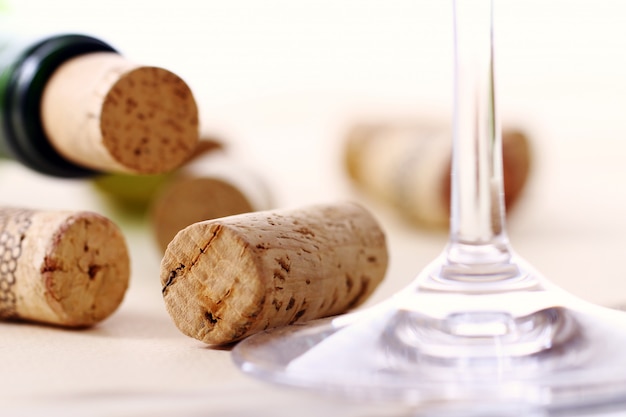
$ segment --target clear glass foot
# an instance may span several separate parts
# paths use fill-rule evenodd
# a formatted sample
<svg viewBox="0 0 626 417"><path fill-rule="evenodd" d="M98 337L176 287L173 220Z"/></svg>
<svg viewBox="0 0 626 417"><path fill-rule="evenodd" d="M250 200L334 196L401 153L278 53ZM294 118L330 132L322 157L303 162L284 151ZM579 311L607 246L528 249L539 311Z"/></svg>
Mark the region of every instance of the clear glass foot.
<svg viewBox="0 0 626 417"><path fill-rule="evenodd" d="M450 236L448 247L407 288L379 305L360 312L257 334L239 343L232 352L236 364L244 371L266 381L316 390L366 401L413 405L425 415L536 416L596 415L616 409L626 410L626 313L595 306L575 298L552 285L523 261L510 249L504 226L501 141L495 99L492 0L453 0L455 13L455 101Z"/></svg>
<svg viewBox="0 0 626 417"><path fill-rule="evenodd" d="M519 272L508 280L515 290L505 290L492 281L484 281L483 291L469 290L466 294L450 290L437 273L450 266L438 259L422 272L415 283L385 302L360 312L269 331L249 337L234 348L232 357L242 370L266 381L349 397L355 400L396 403L426 407L437 405L447 409L461 404L474 407L520 404L541 411L542 415L576 415L574 411L603 410L626 407L626 314L589 304L553 287L518 260L513 264Z"/></svg>

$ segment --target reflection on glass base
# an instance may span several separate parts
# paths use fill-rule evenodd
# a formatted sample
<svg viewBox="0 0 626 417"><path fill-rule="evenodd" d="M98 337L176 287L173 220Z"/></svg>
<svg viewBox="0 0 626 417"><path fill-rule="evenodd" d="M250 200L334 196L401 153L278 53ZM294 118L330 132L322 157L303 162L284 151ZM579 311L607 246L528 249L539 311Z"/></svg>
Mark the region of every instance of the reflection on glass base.
<svg viewBox="0 0 626 417"><path fill-rule="evenodd" d="M626 408L626 313L589 304L549 285L538 275L524 266L499 290L499 284L486 283L479 292L475 282L467 286L472 292L459 292L458 281L446 290L446 284L433 279L445 266L440 258L419 276L414 284L387 301L359 312L268 331L253 336L239 343L233 350L233 360L245 372L267 381L344 396L362 401L389 402L428 407L440 404L488 407L502 405L508 410L512 404L521 404L541 410L538 415L575 415L574 410ZM515 265L524 265L522 261L515 260Z"/></svg>

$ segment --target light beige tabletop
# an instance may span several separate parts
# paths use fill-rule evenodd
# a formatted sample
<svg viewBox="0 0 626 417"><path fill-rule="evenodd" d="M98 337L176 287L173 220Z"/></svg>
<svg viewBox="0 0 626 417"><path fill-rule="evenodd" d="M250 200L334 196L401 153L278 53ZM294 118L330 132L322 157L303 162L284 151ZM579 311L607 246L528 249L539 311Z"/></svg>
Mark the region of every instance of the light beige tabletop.
<svg viewBox="0 0 626 417"><path fill-rule="evenodd" d="M400 117L451 120L451 8L449 0L339 0L131 1L90 2L21 0L10 2L15 17L28 17L33 28L86 31L108 40L136 61L163 66L181 75L196 91L202 113L203 130L226 140L232 155L258 173L271 189L275 207L292 207L351 198L364 204L376 214L386 232L391 260L386 279L367 304L372 305L402 288L445 246L446 231L426 231L408 224L389 207L353 190L342 165L341 154L345 132L354 122ZM609 306L626 305L626 43L626 5L618 0L520 1L497 1L499 101L503 123L527 129L534 148L534 164L528 188L507 223L514 249L552 281L583 299ZM229 350L212 349L180 333L172 323L162 303L159 276L160 256L146 221L131 221L112 211L86 181L46 178L9 161L0 165L0 204L43 208L90 209L112 217L124 229L132 254L132 281L123 304L113 316L90 330L71 331L39 325L0 323L0 414L46 416L347 416L404 415L402 408L378 410L266 384L241 373L232 363Z"/></svg>

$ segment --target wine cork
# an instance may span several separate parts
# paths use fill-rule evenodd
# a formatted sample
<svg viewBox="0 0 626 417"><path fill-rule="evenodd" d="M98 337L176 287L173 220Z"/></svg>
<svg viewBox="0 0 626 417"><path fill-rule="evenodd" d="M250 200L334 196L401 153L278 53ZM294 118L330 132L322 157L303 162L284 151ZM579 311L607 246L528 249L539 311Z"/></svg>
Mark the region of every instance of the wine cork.
<svg viewBox="0 0 626 417"><path fill-rule="evenodd" d="M129 258L125 241L118 227L108 219L95 213L78 211L42 211L19 208L5 207L0 209L0 318L44 323L73 328L91 326L106 318L116 310L123 300L129 281Z"/></svg>
<svg viewBox="0 0 626 417"><path fill-rule="evenodd" d="M113 52L95 52L77 56L64 62L52 75L45 86L41 100L41 118L46 135L57 152L65 158L77 165L98 171L140 174L156 174L170 171L183 163L193 151L198 141L198 109L191 91L182 79L165 69L138 65Z"/></svg>
<svg viewBox="0 0 626 417"><path fill-rule="evenodd" d="M299 208L248 213L193 224L179 232L168 246L161 265L161 280L165 305L172 319L182 333L211 345L227 344L266 329L343 313L359 305L368 298L384 277L388 262L385 234L369 212L359 205L351 203L337 203Z"/></svg>
<svg viewBox="0 0 626 417"><path fill-rule="evenodd" d="M355 184L368 194L391 206L408 219L421 226L436 228L446 227L449 223L451 186L451 161L452 151L451 134L449 130L438 124L422 124L415 122L400 123L362 124L354 127L348 134L345 149L345 166L349 176ZM532 157L529 140L525 133L520 130L505 129L502 134L504 195L506 210L511 209L519 199L527 182L530 170Z"/></svg>
<svg viewBox="0 0 626 417"><path fill-rule="evenodd" d="M180 230L194 223L244 213L269 209L272 203L269 189L259 175L223 151L209 149L191 160L173 175L157 192L150 207L150 218L153 231L159 248L164 252L168 244Z"/></svg>

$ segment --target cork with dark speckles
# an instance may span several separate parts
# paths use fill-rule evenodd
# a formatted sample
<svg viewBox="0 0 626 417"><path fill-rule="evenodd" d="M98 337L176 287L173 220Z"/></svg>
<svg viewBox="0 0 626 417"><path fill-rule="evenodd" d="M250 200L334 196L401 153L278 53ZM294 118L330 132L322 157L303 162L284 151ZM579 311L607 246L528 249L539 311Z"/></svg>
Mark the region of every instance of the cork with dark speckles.
<svg viewBox="0 0 626 417"><path fill-rule="evenodd" d="M199 121L197 105L191 90L179 76L163 68L138 65L115 53L101 52L82 55L71 59L60 66L46 83L41 102L41 117L45 132L52 146L68 160L80 166L104 172L143 174L156 174L169 172L187 160L197 145L199 134Z"/></svg>
<svg viewBox="0 0 626 417"><path fill-rule="evenodd" d="M385 233L368 210L351 202L324 205L315 205L302 208L248 213L193 224L180 231L168 246L161 265L161 280L165 305L173 321L184 334L212 345L224 345L266 329L343 313L363 303L372 293L385 276L388 260Z"/></svg>
<svg viewBox="0 0 626 417"><path fill-rule="evenodd" d="M116 225L108 219L92 212L74 211L45 211L20 208L5 207L0 209L0 318L44 323L67 327L86 327L96 324L111 315L121 304L129 283L130 261L124 237Z"/></svg>

